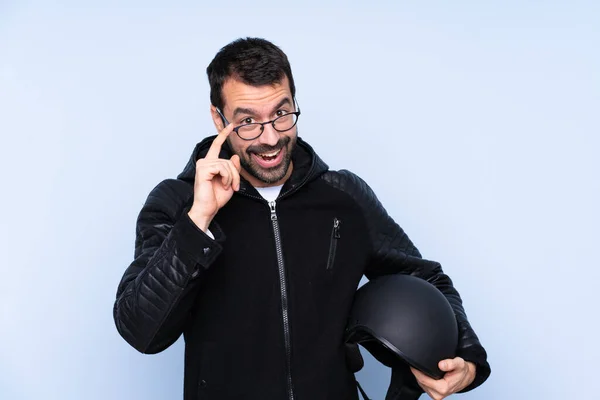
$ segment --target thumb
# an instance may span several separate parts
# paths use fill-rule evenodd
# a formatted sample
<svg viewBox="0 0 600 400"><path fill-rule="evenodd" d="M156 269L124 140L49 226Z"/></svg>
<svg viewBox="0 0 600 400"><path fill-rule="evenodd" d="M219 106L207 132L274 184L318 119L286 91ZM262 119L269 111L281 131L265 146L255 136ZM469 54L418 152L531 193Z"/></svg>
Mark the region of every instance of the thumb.
<svg viewBox="0 0 600 400"><path fill-rule="evenodd" d="M441 370L445 372L451 371L456 368L455 367L453 360L449 359L445 360L443 360L439 362L438 366L440 369Z"/></svg>
<svg viewBox="0 0 600 400"><path fill-rule="evenodd" d="M239 173L241 169L240 159L238 155L236 154L231 157L231 160L234 165L236 168Z"/></svg>

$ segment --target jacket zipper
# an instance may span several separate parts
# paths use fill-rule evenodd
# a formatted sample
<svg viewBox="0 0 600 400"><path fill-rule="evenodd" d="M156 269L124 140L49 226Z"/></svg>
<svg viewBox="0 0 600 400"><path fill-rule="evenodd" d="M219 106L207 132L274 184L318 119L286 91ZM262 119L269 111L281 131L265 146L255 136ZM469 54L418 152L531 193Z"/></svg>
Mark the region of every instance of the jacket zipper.
<svg viewBox="0 0 600 400"><path fill-rule="evenodd" d="M340 220L334 217L333 223L333 227L331 235L329 252L326 270L331 270L333 267L337 246L338 239L340 239L339 226L340 228Z"/></svg>
<svg viewBox="0 0 600 400"><path fill-rule="evenodd" d="M289 322L287 286L281 241L278 220L276 212L276 202L272 200L269 204L271 214L271 218L275 240L280 286L282 311L284 334L284 341L286 353L287 388L289 400L294 400L294 396L291 372L291 346Z"/></svg>

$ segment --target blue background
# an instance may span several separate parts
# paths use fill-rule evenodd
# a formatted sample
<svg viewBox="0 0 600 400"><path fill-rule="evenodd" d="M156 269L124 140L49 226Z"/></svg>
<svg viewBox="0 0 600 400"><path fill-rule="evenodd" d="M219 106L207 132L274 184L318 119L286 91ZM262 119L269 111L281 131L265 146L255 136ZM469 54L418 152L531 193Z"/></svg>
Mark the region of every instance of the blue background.
<svg viewBox="0 0 600 400"><path fill-rule="evenodd" d="M159 355L139 355L119 337L112 321L112 306L119 279L132 258L135 220L147 193L161 180L175 175L184 167L195 143L212 133L205 68L221 46L241 36L262 36L280 45L290 58L303 114L298 129L333 169L349 168L365 179L426 257L440 261L462 294L468 315L488 353L494 371L488 382L470 394L455 396L467 399L600 399L594 384L598 357L598 261L599 217L600 5L592 1L251 2L230 2L2 1L0 7L0 170L1 178L0 399L35 399L174 399L182 396L182 340ZM390 372L365 354L367 366L357 375L372 399L383 399Z"/></svg>

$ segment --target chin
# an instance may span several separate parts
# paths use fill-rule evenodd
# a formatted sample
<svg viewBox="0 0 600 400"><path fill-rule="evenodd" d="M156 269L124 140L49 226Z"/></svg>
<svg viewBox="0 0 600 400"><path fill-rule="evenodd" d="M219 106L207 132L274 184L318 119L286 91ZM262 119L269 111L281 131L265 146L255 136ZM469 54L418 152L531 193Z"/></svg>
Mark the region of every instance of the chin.
<svg viewBox="0 0 600 400"><path fill-rule="evenodd" d="M253 176L257 179L266 184L273 184L282 180L286 176L289 169L289 165L281 167L276 167L272 170L266 170L260 167L256 168L252 168L250 172L252 176Z"/></svg>

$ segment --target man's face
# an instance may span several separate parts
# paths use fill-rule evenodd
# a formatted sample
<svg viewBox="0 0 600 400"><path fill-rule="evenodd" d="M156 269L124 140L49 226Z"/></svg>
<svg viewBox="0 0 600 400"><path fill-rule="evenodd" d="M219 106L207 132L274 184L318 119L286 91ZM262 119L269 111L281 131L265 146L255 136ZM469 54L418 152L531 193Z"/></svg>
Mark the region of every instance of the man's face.
<svg viewBox="0 0 600 400"><path fill-rule="evenodd" d="M272 124L265 124L263 133L257 138L249 141L241 139L234 131L230 134L227 140L234 153L239 156L242 169L241 173L254 187L276 186L284 183L291 174L292 169L291 160L291 154L296 143L297 131L296 126L286 132L279 132L274 129ZM284 78L281 83L257 87L251 86L234 79L226 79L222 89L224 104L223 113L227 120L236 127L248 123L270 121L284 114L296 111L287 78ZM222 121L215 108L211 107L214 122L218 129L223 129Z"/></svg>

